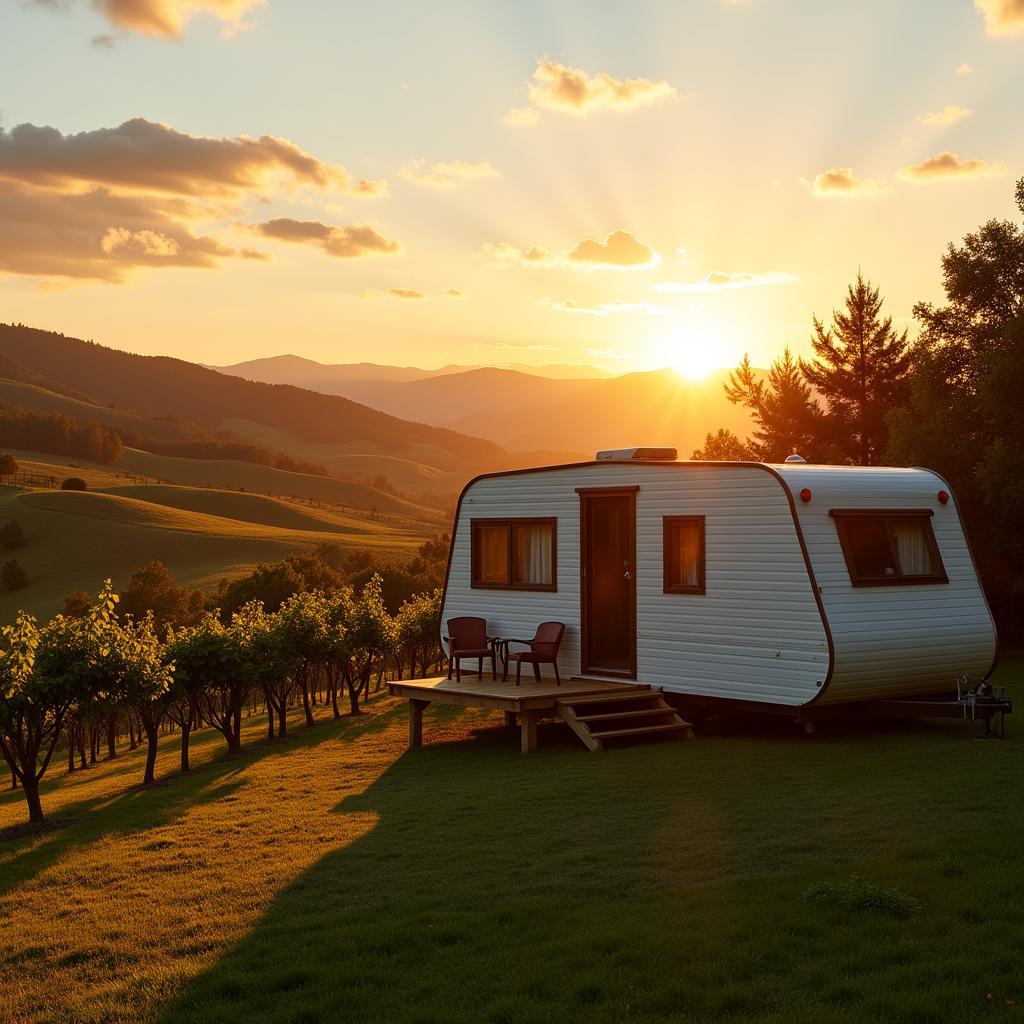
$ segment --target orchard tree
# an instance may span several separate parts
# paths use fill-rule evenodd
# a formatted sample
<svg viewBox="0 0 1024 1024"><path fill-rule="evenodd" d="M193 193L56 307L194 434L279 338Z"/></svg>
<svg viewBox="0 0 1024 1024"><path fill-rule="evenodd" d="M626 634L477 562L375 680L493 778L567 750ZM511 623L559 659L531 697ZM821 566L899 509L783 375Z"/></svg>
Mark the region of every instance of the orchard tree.
<svg viewBox="0 0 1024 1024"><path fill-rule="evenodd" d="M812 344L815 359L799 361L803 377L827 402L828 433L846 461L862 465L876 465L881 461L888 442L887 414L907 397L910 356L906 328L900 334L893 328L891 316L883 316L880 292L858 272L856 282L848 287L844 310L834 310L831 329L814 316Z"/></svg>
<svg viewBox="0 0 1024 1024"><path fill-rule="evenodd" d="M44 821L39 794L39 783L46 770L60 734L63 719L74 698L74 693L59 679L47 678L40 673L37 663L37 653L41 638L36 619L22 611L13 626L5 626L0 633L0 750L14 777L22 787L28 806L30 824Z"/></svg>
<svg viewBox="0 0 1024 1024"><path fill-rule="evenodd" d="M400 675L405 664L409 665L411 677L416 678L418 668L425 679L430 666L437 662L440 654L439 644L442 590L437 589L430 593L420 594L403 603L395 619L395 633Z"/></svg>
<svg viewBox="0 0 1024 1024"><path fill-rule="evenodd" d="M744 441L732 431L726 428L719 428L715 433L707 432L703 447L693 452L691 459L698 461L749 461L755 458L748 443Z"/></svg>
<svg viewBox="0 0 1024 1024"><path fill-rule="evenodd" d="M268 739L274 739L274 720L277 715L277 734L284 739L287 732L287 708L290 695L297 684L295 673L301 661L286 628L286 624L278 613L267 613L260 601L253 601L246 604L232 616L231 629L235 637L239 653L239 671L249 688L262 690L265 698L268 712Z"/></svg>
<svg viewBox="0 0 1024 1024"><path fill-rule="evenodd" d="M159 729L167 710L174 667L163 660L161 647L151 614L140 621L129 617L123 621L109 620L107 627L99 636L95 656L97 669L101 676L110 680L119 699L136 714L146 736L147 750L143 784L150 785L155 782L155 766L159 737Z"/></svg>
<svg viewBox="0 0 1024 1024"><path fill-rule="evenodd" d="M348 692L351 716L360 714L359 697L368 693L370 679L374 669L386 655L393 651L397 638L395 622L386 609L382 594L382 581L380 575L374 575L363 588L357 599L349 588L340 592L339 599L344 607L346 657L343 661L343 673Z"/></svg>
<svg viewBox="0 0 1024 1024"><path fill-rule="evenodd" d="M311 685L325 668L331 656L332 642L330 631L330 599L320 590L297 593L283 605L280 611L281 623L289 638L289 642L296 659L294 678L301 690L306 727L310 728L315 725L310 698Z"/></svg>
<svg viewBox="0 0 1024 1024"><path fill-rule="evenodd" d="M121 594L120 612L122 616L130 615L139 620L152 613L155 628L161 636L169 625L183 625L197 620L203 610L203 597L200 591L191 591L177 584L164 564L158 560L153 560L142 567L133 574L128 586Z"/></svg>
<svg viewBox="0 0 1024 1024"><path fill-rule="evenodd" d="M214 726L224 737L230 754L237 754L241 748L240 736L242 711L248 691L248 685L240 668L240 649L234 632L224 624L217 612L209 612L193 625L174 632L169 642L167 656L173 659L175 666L174 693L191 695L199 710L198 718ZM187 744L182 755L183 768L188 761Z"/></svg>

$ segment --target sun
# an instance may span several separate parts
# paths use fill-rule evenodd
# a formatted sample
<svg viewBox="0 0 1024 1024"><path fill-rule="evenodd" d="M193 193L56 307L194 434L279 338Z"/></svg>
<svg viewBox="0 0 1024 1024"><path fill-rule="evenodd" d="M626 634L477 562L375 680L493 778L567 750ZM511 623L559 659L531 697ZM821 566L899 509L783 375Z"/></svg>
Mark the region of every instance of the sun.
<svg viewBox="0 0 1024 1024"><path fill-rule="evenodd" d="M670 364L673 369L687 380L696 381L706 378L709 374L720 367L720 359L714 349L699 343L692 342L688 344L679 346Z"/></svg>

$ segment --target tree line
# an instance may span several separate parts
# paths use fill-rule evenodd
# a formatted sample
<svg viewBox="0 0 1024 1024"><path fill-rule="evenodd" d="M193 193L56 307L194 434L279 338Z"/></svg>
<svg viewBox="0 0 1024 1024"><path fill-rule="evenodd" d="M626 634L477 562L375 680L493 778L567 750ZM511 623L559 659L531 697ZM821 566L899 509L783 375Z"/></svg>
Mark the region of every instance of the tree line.
<svg viewBox="0 0 1024 1024"><path fill-rule="evenodd" d="M982 580L1002 633L1019 638L1024 628L1024 532L1019 528L1024 500L1024 440L1019 427L1019 387L1024 378L1024 223L992 218L958 244L951 243L941 258L945 303L919 302L913 310L920 331L913 341L884 313L879 289L859 273L829 324L812 318L811 359L794 358L788 347L763 376L744 358L724 386L728 400L750 410L754 429L747 439L723 429L709 433L694 459L780 461L797 452L811 462L866 465L922 465L938 471L952 486L978 558ZM1024 177L1016 183L1015 204L1024 219Z"/></svg>
<svg viewBox="0 0 1024 1024"><path fill-rule="evenodd" d="M322 703L338 719L347 699L349 715L358 715L375 675L378 683L388 674L425 674L439 662L440 589L410 597L392 615L385 604L381 575L373 574L361 588L299 589L271 610L259 599L249 600L229 614L203 609L184 625L160 624L153 609L140 616L125 611L109 580L96 598L41 625L26 612L0 631L0 751L26 800L31 824L44 821L39 786L61 741L67 748L69 770L74 770L76 750L82 765L97 759L101 735L107 735L107 757L118 757L117 738L127 730L131 745L146 745L143 785L153 784L160 734L173 730L180 736L180 771L189 771L189 740L196 728L211 727L222 735L229 755L240 752L243 716L266 707L268 739L286 736L288 709L301 706L306 728L316 726L313 707Z"/></svg>

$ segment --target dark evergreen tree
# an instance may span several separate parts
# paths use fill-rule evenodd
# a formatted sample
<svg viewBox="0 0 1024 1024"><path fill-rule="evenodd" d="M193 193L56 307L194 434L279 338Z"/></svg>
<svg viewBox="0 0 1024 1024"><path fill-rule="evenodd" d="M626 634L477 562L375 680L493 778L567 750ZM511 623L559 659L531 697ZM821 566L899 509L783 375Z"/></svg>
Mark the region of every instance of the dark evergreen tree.
<svg viewBox="0 0 1024 1024"><path fill-rule="evenodd" d="M27 585L28 581L28 577L26 572L19 562L15 559L10 559L0 567L0 577L6 589L11 590L19 589Z"/></svg>
<svg viewBox="0 0 1024 1024"><path fill-rule="evenodd" d="M749 408L754 422L754 430L748 444L751 457L759 461L782 462L789 454L798 453L810 461L821 462L828 461L829 449L823 438L824 417L820 406L812 395L811 389L803 378L799 364L787 347L781 357L773 362L765 380L751 365L746 355L738 368L732 371L724 389L729 402Z"/></svg>
<svg viewBox="0 0 1024 1024"><path fill-rule="evenodd" d="M863 465L875 465L882 461L888 440L886 417L890 410L905 401L910 360L906 329L900 334L893 328L891 316L882 316L882 300L878 290L858 272L856 282L848 287L844 310L834 310L832 328L828 329L818 317L813 318L814 334L811 340L815 355L812 361L799 360L803 377L827 403L827 426L831 440L846 461Z"/></svg>

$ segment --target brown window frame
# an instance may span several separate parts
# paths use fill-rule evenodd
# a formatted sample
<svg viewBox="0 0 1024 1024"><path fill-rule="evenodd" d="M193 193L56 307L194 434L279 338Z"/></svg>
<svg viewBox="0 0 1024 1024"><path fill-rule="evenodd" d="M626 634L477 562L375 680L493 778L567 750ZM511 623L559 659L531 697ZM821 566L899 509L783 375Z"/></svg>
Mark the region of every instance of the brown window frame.
<svg viewBox="0 0 1024 1024"><path fill-rule="evenodd" d="M925 585L932 584L948 584L949 580L934 533L931 520L935 512L931 509L868 509L846 508L829 510L829 515L834 519L840 543L852 585L857 587ZM853 546L847 531L848 521L856 519L882 519L894 566L900 574L891 576L861 576L857 570ZM889 521L916 520L924 527L925 542L929 549L933 564L938 567L938 572L926 575L903 575L899 561L898 550Z"/></svg>
<svg viewBox="0 0 1024 1024"><path fill-rule="evenodd" d="M541 592L557 592L557 517L505 517L501 518L471 518L470 583L471 589L505 590ZM514 526L551 526L551 584L518 583L512 582L515 562L514 540L515 534ZM508 535L506 553L507 583L498 583L479 580L477 576L477 535L480 528L497 526L506 527Z"/></svg>
<svg viewBox="0 0 1024 1024"><path fill-rule="evenodd" d="M706 517L702 515L663 516L663 593L668 594L706 595ZM691 526L696 524L699 528L698 574L697 585L679 584L672 584L670 580L670 565L669 556L671 535L674 528L681 525Z"/></svg>

